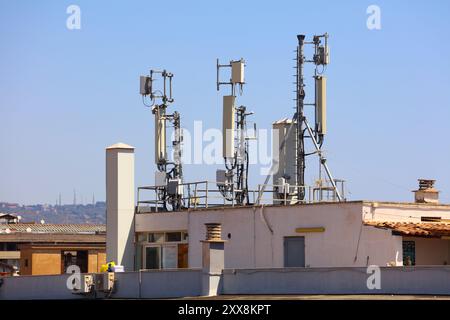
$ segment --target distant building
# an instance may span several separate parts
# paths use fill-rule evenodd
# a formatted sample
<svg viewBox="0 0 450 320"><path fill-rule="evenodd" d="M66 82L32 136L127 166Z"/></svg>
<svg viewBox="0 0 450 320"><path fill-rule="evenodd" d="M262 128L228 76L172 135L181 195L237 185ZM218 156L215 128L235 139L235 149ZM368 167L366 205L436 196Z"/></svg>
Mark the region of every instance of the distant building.
<svg viewBox="0 0 450 320"><path fill-rule="evenodd" d="M106 229L104 225L50 224L6 223L0 225L0 262L4 270L12 270L16 267L20 275L44 275L65 273L70 264L79 266L81 272L99 272L101 265L106 263Z"/></svg>
<svg viewBox="0 0 450 320"><path fill-rule="evenodd" d="M0 224L3 224L14 223L18 221L18 217L12 214L4 213L0 213Z"/></svg>

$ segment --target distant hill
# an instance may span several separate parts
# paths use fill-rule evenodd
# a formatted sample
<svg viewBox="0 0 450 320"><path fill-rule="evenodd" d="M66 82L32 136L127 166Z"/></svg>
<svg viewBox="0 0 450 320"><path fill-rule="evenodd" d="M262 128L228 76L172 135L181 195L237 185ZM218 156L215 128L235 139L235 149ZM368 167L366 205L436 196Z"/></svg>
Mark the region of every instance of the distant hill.
<svg viewBox="0 0 450 320"><path fill-rule="evenodd" d="M45 204L27 205L22 205L14 203L0 202L0 212L5 213L10 213L22 217L21 222L38 222L43 220L47 223L53 223L62 224L66 223L83 224L106 224L106 203L99 201L94 204L78 205L49 205Z"/></svg>

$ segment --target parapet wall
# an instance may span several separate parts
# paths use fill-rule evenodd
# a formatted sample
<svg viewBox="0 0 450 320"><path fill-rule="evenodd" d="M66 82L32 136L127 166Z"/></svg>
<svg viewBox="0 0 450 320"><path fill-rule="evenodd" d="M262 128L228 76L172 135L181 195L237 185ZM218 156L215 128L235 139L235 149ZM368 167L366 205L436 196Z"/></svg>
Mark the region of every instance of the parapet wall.
<svg viewBox="0 0 450 320"><path fill-rule="evenodd" d="M223 271L219 286L220 294L238 295L249 294L255 295L261 294L361 294L450 295L450 266L421 266L417 267L379 267L379 288L369 289L368 280L373 286L373 270L360 267L330 268L282 268L260 269L227 269ZM162 270L116 273L116 291L109 297L119 299L139 299L193 297L202 295L202 283L208 274L199 269L187 269L183 270ZM27 276L2 278L3 282L0 288L0 300L23 299L93 299L72 293L67 287L66 283L69 275L56 275L54 276Z"/></svg>
<svg viewBox="0 0 450 320"><path fill-rule="evenodd" d="M229 269L223 271L223 286L222 293L231 295L250 294L367 294L428 295L450 295L450 267L434 266L419 266L415 267L379 267L379 288L373 288L375 283L374 277L375 273L373 268L353 267L331 268L295 268L273 269Z"/></svg>

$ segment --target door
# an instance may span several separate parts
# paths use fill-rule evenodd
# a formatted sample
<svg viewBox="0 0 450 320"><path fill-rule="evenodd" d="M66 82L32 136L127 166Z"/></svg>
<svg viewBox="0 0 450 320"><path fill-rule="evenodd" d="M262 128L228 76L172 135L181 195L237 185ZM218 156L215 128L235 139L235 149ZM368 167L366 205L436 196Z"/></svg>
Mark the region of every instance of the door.
<svg viewBox="0 0 450 320"><path fill-rule="evenodd" d="M144 269L160 269L160 247L158 246L148 246L144 247Z"/></svg>
<svg viewBox="0 0 450 320"><path fill-rule="evenodd" d="M305 237L284 237L284 267L305 267Z"/></svg>
<svg viewBox="0 0 450 320"><path fill-rule="evenodd" d="M178 268L188 268L188 244L178 244Z"/></svg>
<svg viewBox="0 0 450 320"><path fill-rule="evenodd" d="M178 255L177 250L177 246L175 245L165 245L163 246L162 247L163 251L162 252L162 268L164 269L177 268Z"/></svg>

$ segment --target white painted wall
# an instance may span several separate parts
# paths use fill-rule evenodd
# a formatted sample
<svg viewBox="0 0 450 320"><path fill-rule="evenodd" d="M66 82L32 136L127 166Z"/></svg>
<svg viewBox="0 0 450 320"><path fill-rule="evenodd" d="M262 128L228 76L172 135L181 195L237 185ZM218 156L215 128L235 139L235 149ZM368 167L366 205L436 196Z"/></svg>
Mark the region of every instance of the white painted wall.
<svg viewBox="0 0 450 320"><path fill-rule="evenodd" d="M350 202L346 203L318 204L292 206L251 207L201 210L187 212L140 214L136 215L136 232L149 232L173 230L189 230L189 267L194 268L201 267L201 242L205 236L205 229L204 224L210 222L217 222L222 224L222 238L227 241L225 245L225 268L260 268L283 267L284 263L284 254L283 241L285 236L305 236L305 254L306 266L314 267L353 266L365 266L370 263L384 266L391 261L396 265L402 265L402 237L392 236L390 231L363 226L362 221L363 202ZM325 233L296 233L295 229L301 227L325 227Z"/></svg>
<svg viewBox="0 0 450 320"><path fill-rule="evenodd" d="M450 205L420 204L422 203L398 203L376 202L364 202L363 211L363 216L364 220L377 221L407 222L421 222L421 217L425 216L428 217L440 217L444 219L450 219Z"/></svg>
<svg viewBox="0 0 450 320"><path fill-rule="evenodd" d="M367 280L370 275L365 268L311 268L267 269L229 269L223 271L221 290L221 294L415 294L450 295L450 266L417 266L413 267L381 267L381 289L368 290ZM202 295L202 270L185 270L161 270L134 272L116 273L117 283L116 290L111 297L120 299L189 297ZM31 276L9 277L3 278L3 284L0 288L0 300L37 299L69 299L92 298L74 294L67 287L66 283L69 275L56 275L52 276ZM99 293L100 298L104 297Z"/></svg>
<svg viewBox="0 0 450 320"><path fill-rule="evenodd" d="M107 217L107 261L113 261L117 264L125 266L125 270L130 271L134 269L134 205L135 201L134 192L135 188L134 183L134 147L119 143L106 148L106 195Z"/></svg>

